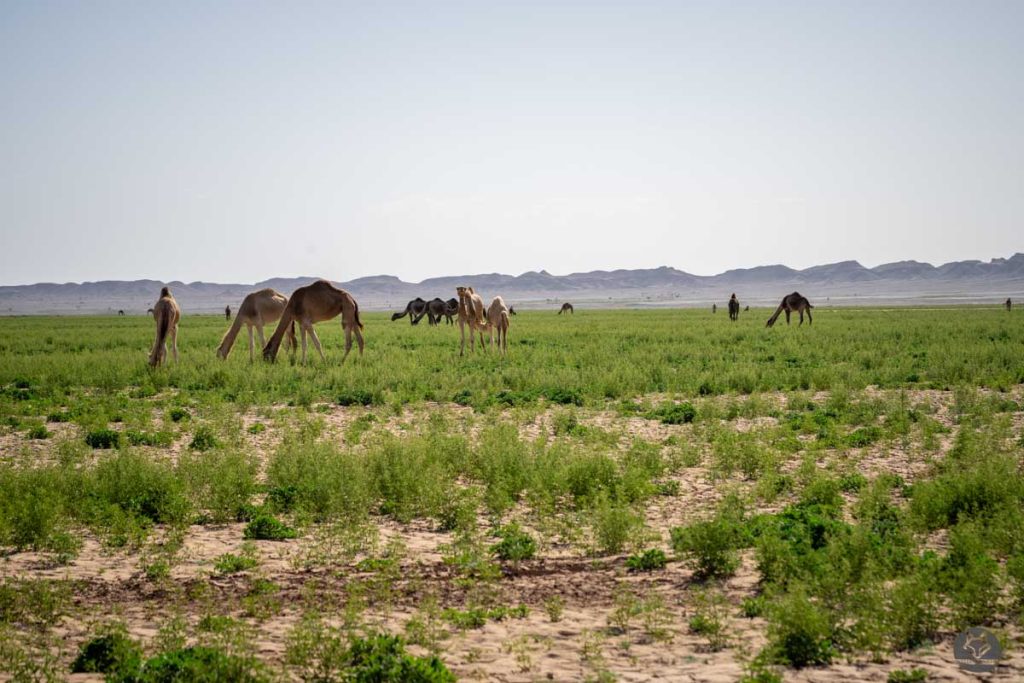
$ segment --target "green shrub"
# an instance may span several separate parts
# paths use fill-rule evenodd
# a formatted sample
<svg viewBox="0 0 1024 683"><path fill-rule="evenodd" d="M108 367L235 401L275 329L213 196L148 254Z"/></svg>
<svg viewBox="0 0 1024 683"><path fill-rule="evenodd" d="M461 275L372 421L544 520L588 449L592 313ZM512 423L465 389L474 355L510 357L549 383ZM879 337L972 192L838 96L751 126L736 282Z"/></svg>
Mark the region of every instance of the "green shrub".
<svg viewBox="0 0 1024 683"><path fill-rule="evenodd" d="M820 607L814 603L802 592L798 591L785 595L771 606L768 615L769 624L768 628L769 650L772 660L798 668L817 665L826 665L830 663L834 654L831 623L828 614Z"/></svg>
<svg viewBox="0 0 1024 683"><path fill-rule="evenodd" d="M51 434L44 425L38 424L31 427L26 434L27 438L37 440L47 439Z"/></svg>
<svg viewBox="0 0 1024 683"><path fill-rule="evenodd" d="M71 665L71 673L105 673L107 681L131 681L139 672L142 666L143 659L141 646L130 638L122 628L94 637L82 645L76 658Z"/></svg>
<svg viewBox="0 0 1024 683"><path fill-rule="evenodd" d="M419 657L406 653L404 642L400 637L382 634L374 634L367 637L353 639L346 655L347 674L345 679L356 683L454 683L457 679L437 656Z"/></svg>
<svg viewBox="0 0 1024 683"><path fill-rule="evenodd" d="M383 403L382 397L375 396L373 392L361 389L351 389L340 392L335 402L341 406L368 406Z"/></svg>
<svg viewBox="0 0 1024 683"><path fill-rule="evenodd" d="M557 404L583 406L583 398L582 394L579 390L566 388L554 388L544 390L543 394L548 401Z"/></svg>
<svg viewBox="0 0 1024 683"><path fill-rule="evenodd" d="M223 554L217 557L214 565L217 572L221 574L232 574L248 570L258 566L259 562L254 544L248 543L243 546L243 551L241 555L229 553Z"/></svg>
<svg viewBox="0 0 1024 683"><path fill-rule="evenodd" d="M274 517L268 514L263 513L256 516L246 527L244 531L244 536L246 539L279 541L296 538L298 533L292 528L284 524Z"/></svg>
<svg viewBox="0 0 1024 683"><path fill-rule="evenodd" d="M695 523L687 527L678 527L671 529L672 546L676 552L686 556L687 564L694 570L696 578L700 580L718 577L728 577L735 573L738 566L738 549L748 544L749 539L741 517L742 512L736 513L723 506L712 520Z"/></svg>
<svg viewBox="0 0 1024 683"><path fill-rule="evenodd" d="M501 560L517 562L534 558L536 550L536 543L532 537L517 525L513 523L498 530L497 534L502 540L491 547L491 551Z"/></svg>
<svg viewBox="0 0 1024 683"><path fill-rule="evenodd" d="M630 540L643 529L643 517L627 506L615 504L604 498L592 511L593 519L593 529L597 550L603 554L613 554L621 552Z"/></svg>
<svg viewBox="0 0 1024 683"><path fill-rule="evenodd" d="M168 415L172 422L179 422L190 419L191 416L187 409L180 407L174 407L169 410Z"/></svg>
<svg viewBox="0 0 1024 683"><path fill-rule="evenodd" d="M662 569L667 565L667 558L662 550L655 548L645 550L642 554L631 555L626 561L626 567L632 571L640 571L647 572Z"/></svg>
<svg viewBox="0 0 1024 683"><path fill-rule="evenodd" d="M890 672L887 677L887 683L925 683L928 679L928 675L926 670L921 668L915 668L907 670L894 670Z"/></svg>
<svg viewBox="0 0 1024 683"><path fill-rule="evenodd" d="M203 452L208 451L218 446L218 441L212 429L205 425L200 425L195 432L189 446L191 450Z"/></svg>
<svg viewBox="0 0 1024 683"><path fill-rule="evenodd" d="M665 402L649 414L652 419L656 419L665 424L676 425L694 422L696 415L696 409L689 403L681 403Z"/></svg>
<svg viewBox="0 0 1024 683"><path fill-rule="evenodd" d="M185 521L190 515L191 507L186 495L183 484L170 465L133 451L121 451L100 461L86 476L89 500L93 504L92 512L93 520L101 523L112 518L106 507L113 506L133 517L138 517L156 523L177 523Z"/></svg>
<svg viewBox="0 0 1024 683"><path fill-rule="evenodd" d="M202 646L195 646L172 651L149 659L133 683L225 683L229 681L240 683L263 683L269 680L252 660L224 653L218 649Z"/></svg>
<svg viewBox="0 0 1024 683"><path fill-rule="evenodd" d="M169 432L149 432L134 430L126 430L124 435L130 445L137 446L164 447L170 446L173 442L173 435Z"/></svg>
<svg viewBox="0 0 1024 683"><path fill-rule="evenodd" d="M107 428L102 428L89 431L85 437L85 443L92 448L97 449L107 449L118 448L121 443L121 435L118 431Z"/></svg>

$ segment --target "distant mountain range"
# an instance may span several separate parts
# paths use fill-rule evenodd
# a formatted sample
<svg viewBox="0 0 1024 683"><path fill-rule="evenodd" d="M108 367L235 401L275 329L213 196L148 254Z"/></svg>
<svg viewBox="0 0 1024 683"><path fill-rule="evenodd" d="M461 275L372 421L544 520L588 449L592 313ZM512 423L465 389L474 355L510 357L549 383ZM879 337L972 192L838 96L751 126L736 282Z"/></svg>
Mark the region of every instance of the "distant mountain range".
<svg viewBox="0 0 1024 683"><path fill-rule="evenodd" d="M530 271L517 276L495 273L434 278L411 284L389 275L365 277L335 284L351 292L366 310L400 308L411 298L453 297L456 285L471 285L486 298L499 294L521 308L540 307L564 300L597 306L682 306L722 304L734 290L745 304L774 304L785 294L796 289L818 304L822 298L837 304L882 302L897 303L944 303L999 302L1009 296L1024 299L1024 252L1006 258L959 261L937 266L916 261L901 261L867 268L856 261L845 261L797 270L779 264L732 270L713 276L696 276L668 266L652 269L594 271L557 276L544 271ZM162 286L168 285L186 312L218 312L227 304L235 308L248 292L269 286L286 294L313 281L315 277L274 278L253 284L183 283L148 280L0 286L0 314L106 313L122 309L131 314L143 313L155 301Z"/></svg>

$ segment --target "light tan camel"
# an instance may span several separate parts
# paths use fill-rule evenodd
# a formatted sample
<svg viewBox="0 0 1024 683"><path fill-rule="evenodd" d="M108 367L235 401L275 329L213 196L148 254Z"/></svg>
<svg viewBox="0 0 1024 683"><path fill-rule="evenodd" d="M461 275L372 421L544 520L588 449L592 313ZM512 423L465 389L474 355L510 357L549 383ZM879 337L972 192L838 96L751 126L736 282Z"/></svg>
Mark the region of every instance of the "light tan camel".
<svg viewBox="0 0 1024 683"><path fill-rule="evenodd" d="M485 348L483 334L487 327L483 299L470 287L460 286L456 288L459 301L458 318L461 336L460 356L464 355L466 332L466 325L470 327L470 350L474 353L474 331L479 334L481 349Z"/></svg>
<svg viewBox="0 0 1024 683"><path fill-rule="evenodd" d="M802 324L805 311L807 313L809 325L812 324L812 319L811 310L813 307L808 300L797 292L785 296L779 306L766 323L766 327L772 327L781 313L785 311L787 326L790 322L790 314L795 311L799 313L800 325Z"/></svg>
<svg viewBox="0 0 1024 683"><path fill-rule="evenodd" d="M509 309L506 307L502 297L498 296L494 298L487 311L487 324L490 334L490 346L493 351L494 345L494 337L496 331L498 338L498 348L504 356L507 352L507 335L509 327Z"/></svg>
<svg viewBox="0 0 1024 683"><path fill-rule="evenodd" d="M166 341L170 335L174 361L178 362L178 352L176 342L177 329L180 318L180 309L168 287L163 287L158 300L153 308L153 313L156 323L156 340L149 359L149 364L154 367L159 366L165 359L167 354Z"/></svg>
<svg viewBox="0 0 1024 683"><path fill-rule="evenodd" d="M264 326L277 322L281 317L288 303L288 298L273 289L267 288L248 294L241 303L233 323L224 336L216 352L219 358L226 360L243 324L248 327L249 351L250 361L254 361L254 326L261 350L265 345ZM293 350L297 347L293 322L287 333L287 341Z"/></svg>
<svg viewBox="0 0 1024 683"><path fill-rule="evenodd" d="M561 307L558 314L560 315L565 312L572 314L574 314L574 309L571 303L565 302Z"/></svg>
<svg viewBox="0 0 1024 683"><path fill-rule="evenodd" d="M266 360L274 361L286 333L296 321L300 326L302 338L302 363L306 360L306 337L308 332L322 360L326 361L320 342L313 327L315 323L332 319L340 315L342 327L345 333L345 353L342 359L342 364L351 351L353 332L358 343L360 356L364 349L364 341L361 332L363 326L359 318L358 304L348 292L335 287L325 280L319 280L309 285L296 289L291 295L274 334L264 348L263 355Z"/></svg>

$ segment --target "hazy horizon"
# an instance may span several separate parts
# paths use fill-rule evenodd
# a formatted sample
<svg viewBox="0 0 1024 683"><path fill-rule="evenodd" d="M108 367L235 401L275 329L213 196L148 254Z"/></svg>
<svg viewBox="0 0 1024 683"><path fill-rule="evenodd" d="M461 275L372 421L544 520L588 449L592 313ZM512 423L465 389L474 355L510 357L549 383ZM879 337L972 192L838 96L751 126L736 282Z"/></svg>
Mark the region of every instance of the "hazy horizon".
<svg viewBox="0 0 1024 683"><path fill-rule="evenodd" d="M1024 249L1024 73L1024 2L785 3L551 3L479 4L191 2L168 4L10 2L0 6L0 238L0 285L140 279L250 283L274 277L322 276L341 281L387 273L410 283L448 275L546 270L554 274L668 266L701 276L774 263L800 268L852 259L868 267L904 259L933 263L1004 258Z"/></svg>

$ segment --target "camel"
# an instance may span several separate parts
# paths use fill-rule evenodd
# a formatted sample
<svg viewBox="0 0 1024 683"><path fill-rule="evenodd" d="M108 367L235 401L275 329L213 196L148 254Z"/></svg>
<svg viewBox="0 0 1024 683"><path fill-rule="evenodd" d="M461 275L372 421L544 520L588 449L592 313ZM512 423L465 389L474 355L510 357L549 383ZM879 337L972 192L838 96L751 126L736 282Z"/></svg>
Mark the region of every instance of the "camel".
<svg viewBox="0 0 1024 683"><path fill-rule="evenodd" d="M417 298L409 302L406 307L402 312L392 314L391 320L395 321L407 315L410 317L410 324L416 324L426 311L427 302L418 296Z"/></svg>
<svg viewBox="0 0 1024 683"><path fill-rule="evenodd" d="M226 320L230 320L231 318L231 309L229 304L225 308L225 316Z"/></svg>
<svg viewBox="0 0 1024 683"><path fill-rule="evenodd" d="M125 316L125 312L123 309L119 309L118 312L118 316Z"/></svg>
<svg viewBox="0 0 1024 683"><path fill-rule="evenodd" d="M454 325L454 318L457 316L459 308L459 302L457 298L451 298L445 302L445 310L444 314L448 324Z"/></svg>
<svg viewBox="0 0 1024 683"><path fill-rule="evenodd" d="M262 351L265 359L273 362L276 358L282 340L295 321L299 324L302 336L302 363L306 361L306 337L308 332L322 360L326 361L320 342L313 327L315 323L329 320L341 315L341 324L345 334L345 352L341 362L344 363L351 350L353 332L358 343L360 356L364 349L364 340L361 332L363 325L359 318L358 304L349 293L336 287L325 280L318 280L312 284L296 289L290 297L274 333Z"/></svg>
<svg viewBox="0 0 1024 683"><path fill-rule="evenodd" d="M714 304L713 302L712 310L713 314L717 312L717 304Z"/></svg>
<svg viewBox="0 0 1024 683"><path fill-rule="evenodd" d="M735 293L733 293L728 303L728 307L729 315L730 320L734 321L738 320L740 309L740 305L737 298Z"/></svg>
<svg viewBox="0 0 1024 683"><path fill-rule="evenodd" d="M787 326L790 322L790 314L795 311L799 313L800 321L799 325L802 325L804 313L806 311L809 325L813 323L811 312L812 306L807 299L797 292L785 296L779 306L766 323L766 327L772 327L781 313L785 311Z"/></svg>
<svg viewBox="0 0 1024 683"><path fill-rule="evenodd" d="M446 311L446 304L444 300L436 297L427 303L424 312L412 322L416 325L423 316L427 316L429 325L434 326L439 324Z"/></svg>
<svg viewBox="0 0 1024 683"><path fill-rule="evenodd" d="M225 334L217 350L217 356L222 359L226 359L243 324L248 328L250 362L254 360L254 326L261 350L265 345L264 326L277 322L281 317L288 303L288 298L272 289L268 288L248 294L243 300L237 312L234 322ZM294 351L297 347L293 322L287 333L287 340Z"/></svg>
<svg viewBox="0 0 1024 683"><path fill-rule="evenodd" d="M456 288L459 300L458 317L461 336L460 357L464 354L466 331L467 324L470 329L470 350L474 353L474 331L479 334L481 349L484 348L483 332L487 329L483 299L470 287L460 286Z"/></svg>
<svg viewBox="0 0 1024 683"><path fill-rule="evenodd" d="M513 316L517 315L517 313L514 308L514 306L510 306L509 309L509 315Z"/></svg>
<svg viewBox="0 0 1024 683"><path fill-rule="evenodd" d="M147 310L147 314L150 315L154 315L154 309L152 308L148 308Z"/></svg>
<svg viewBox="0 0 1024 683"><path fill-rule="evenodd" d="M497 296L492 301L487 311L487 324L490 334L490 346L493 351L494 345L494 337L496 331L498 338L498 348L504 356L507 352L507 334L509 326L509 310L506 306L501 296Z"/></svg>
<svg viewBox="0 0 1024 683"><path fill-rule="evenodd" d="M558 316L565 312L572 314L574 314L574 309L571 303L565 302L561 307L559 311Z"/></svg>
<svg viewBox="0 0 1024 683"><path fill-rule="evenodd" d="M746 305L744 308L744 312L749 312L749 305Z"/></svg>
<svg viewBox="0 0 1024 683"><path fill-rule="evenodd" d="M1012 307L1012 302L1010 298L1007 298L1005 304L1006 309L1008 312L1011 311Z"/></svg>
<svg viewBox="0 0 1024 683"><path fill-rule="evenodd" d="M156 321L156 340L149 359L149 364L154 367L159 366L165 359L167 354L166 341L170 335L174 360L176 364L178 360L178 352L176 342L177 329L180 318L180 309L168 287L163 287L158 300L153 308L153 315Z"/></svg>

